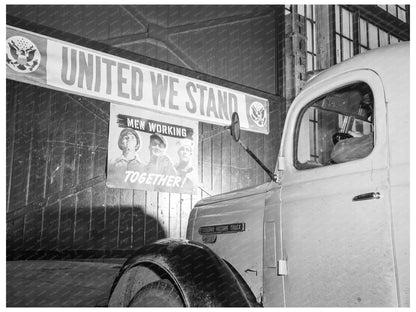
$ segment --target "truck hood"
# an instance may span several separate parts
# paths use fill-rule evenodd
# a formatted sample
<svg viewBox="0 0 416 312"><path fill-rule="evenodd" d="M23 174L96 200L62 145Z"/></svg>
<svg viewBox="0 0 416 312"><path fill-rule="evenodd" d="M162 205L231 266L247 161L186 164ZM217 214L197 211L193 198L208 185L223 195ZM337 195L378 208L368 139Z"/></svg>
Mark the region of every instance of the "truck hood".
<svg viewBox="0 0 416 312"><path fill-rule="evenodd" d="M267 192L268 188L269 188L270 182L269 182L257 186L245 188L234 191L213 196L205 198L201 200L196 203L195 208L217 203L225 201L234 200L236 199L254 195Z"/></svg>
<svg viewBox="0 0 416 312"><path fill-rule="evenodd" d="M263 272L263 224L265 204L267 190L269 189L270 183L266 183L255 187L251 187L203 199L197 203L191 212L188 225L187 238L190 240L197 241L205 244L235 269L236 269L252 290L258 301L260 301L261 295Z"/></svg>

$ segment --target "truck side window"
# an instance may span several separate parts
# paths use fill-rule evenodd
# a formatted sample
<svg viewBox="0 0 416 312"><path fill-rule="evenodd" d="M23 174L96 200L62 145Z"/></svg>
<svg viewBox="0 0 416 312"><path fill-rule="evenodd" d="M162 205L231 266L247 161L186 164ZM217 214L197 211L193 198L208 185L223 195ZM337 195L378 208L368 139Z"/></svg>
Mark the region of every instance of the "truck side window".
<svg viewBox="0 0 416 312"><path fill-rule="evenodd" d="M373 113L374 101L373 94L370 88L367 84L360 82L338 89L319 98L314 101L304 109L297 123L295 146L295 167L298 169L308 169L356 160L365 157L370 154L374 146L374 129L373 122L374 118Z"/></svg>

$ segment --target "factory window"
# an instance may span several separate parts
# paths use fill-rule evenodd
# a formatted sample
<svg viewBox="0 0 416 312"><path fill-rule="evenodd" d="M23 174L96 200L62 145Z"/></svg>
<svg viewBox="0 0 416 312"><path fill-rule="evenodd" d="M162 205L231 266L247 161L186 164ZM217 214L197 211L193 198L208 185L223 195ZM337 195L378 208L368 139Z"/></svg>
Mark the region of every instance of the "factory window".
<svg viewBox="0 0 416 312"><path fill-rule="evenodd" d="M337 5L335 7L335 28L336 50L336 63L343 61L353 56L353 14L349 11Z"/></svg>
<svg viewBox="0 0 416 312"><path fill-rule="evenodd" d="M316 58L317 53L316 52L316 18L315 5L285 5L285 14L287 15L293 12L295 12L301 16L305 17L305 21L307 44L307 52L306 67L306 71L312 71L317 69Z"/></svg>
<svg viewBox="0 0 416 312"><path fill-rule="evenodd" d="M385 31L377 27L364 19L360 18L359 23L359 39L360 53L364 52L368 50L399 42L400 40L396 37Z"/></svg>
<svg viewBox="0 0 416 312"><path fill-rule="evenodd" d="M306 28L307 46L307 54L306 71L312 71L317 69L316 62L316 20L315 5L297 5L298 14L299 14L305 17Z"/></svg>
<svg viewBox="0 0 416 312"><path fill-rule="evenodd" d="M377 5L381 8L394 16L404 22L407 22L407 10L405 5Z"/></svg>
<svg viewBox="0 0 416 312"><path fill-rule="evenodd" d="M373 49L395 43L399 42L401 40L389 32L388 28L383 29L377 26L360 16L358 12L353 12L342 6L336 5L335 8L335 35L336 63L339 63L351 57L355 54L364 52ZM398 6L392 6L396 8L396 12L399 12ZM386 5L386 10L388 9Z"/></svg>

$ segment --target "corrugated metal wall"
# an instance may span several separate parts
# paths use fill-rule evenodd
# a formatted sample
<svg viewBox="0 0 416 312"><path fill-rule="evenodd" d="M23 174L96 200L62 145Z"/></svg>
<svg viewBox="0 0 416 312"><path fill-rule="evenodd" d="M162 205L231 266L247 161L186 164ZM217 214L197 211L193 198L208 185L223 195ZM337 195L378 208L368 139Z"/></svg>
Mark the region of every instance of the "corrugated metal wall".
<svg viewBox="0 0 416 312"><path fill-rule="evenodd" d="M196 201L207 194L202 190L195 196L187 195L115 189L105 187L105 173L108 133L109 103L71 95L7 80L7 228L8 257L38 256L40 252L75 255L114 255L121 254L163 237L184 237L189 213ZM284 101L272 94L278 93L275 9L265 6L102 6L98 7L84 6L7 6L7 14L140 54L266 92L274 99L271 103L271 134L267 136L244 132L241 138L270 168L274 168L281 135ZM268 179L263 171L232 139L222 127L199 123L199 170L201 186L211 194L215 194L261 183Z"/></svg>

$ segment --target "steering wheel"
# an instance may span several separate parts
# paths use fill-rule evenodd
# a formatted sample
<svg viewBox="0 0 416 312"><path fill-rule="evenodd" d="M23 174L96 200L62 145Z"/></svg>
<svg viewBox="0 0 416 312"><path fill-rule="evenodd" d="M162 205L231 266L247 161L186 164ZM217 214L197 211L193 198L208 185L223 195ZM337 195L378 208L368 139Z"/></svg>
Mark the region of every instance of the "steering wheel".
<svg viewBox="0 0 416 312"><path fill-rule="evenodd" d="M346 133L338 132L340 133L336 133L332 136L332 140L334 145L338 143L340 141L345 139L352 138L353 136L347 133Z"/></svg>

